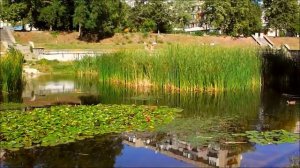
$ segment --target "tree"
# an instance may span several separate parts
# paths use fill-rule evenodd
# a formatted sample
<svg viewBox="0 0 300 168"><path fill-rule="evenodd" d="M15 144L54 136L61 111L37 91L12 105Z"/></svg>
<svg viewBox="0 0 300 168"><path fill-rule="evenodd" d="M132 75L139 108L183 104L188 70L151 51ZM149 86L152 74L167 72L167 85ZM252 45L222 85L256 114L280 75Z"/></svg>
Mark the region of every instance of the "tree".
<svg viewBox="0 0 300 168"><path fill-rule="evenodd" d="M248 36L252 34L261 30L261 16L262 12L259 6L250 0L226 0L222 1L216 0L206 0L203 7L204 9L204 23L212 26L222 31L223 33L234 36L239 36L241 35Z"/></svg>
<svg viewBox="0 0 300 168"><path fill-rule="evenodd" d="M298 19L298 22L294 22L292 25L292 26L293 27L288 30L293 33L295 35L299 35L300 33L300 7L298 7L298 14L295 15L295 20L297 21Z"/></svg>
<svg viewBox="0 0 300 168"><path fill-rule="evenodd" d="M88 0L86 1L77 1L75 7L75 11L73 20L75 25L80 26L80 39L90 41L97 41L103 38L107 37L112 36L117 28L122 26L122 22L123 16L121 16L122 12L120 13L118 12L123 10L124 4L121 0L105 0L107 1L99 0Z"/></svg>
<svg viewBox="0 0 300 168"><path fill-rule="evenodd" d="M55 30L60 27L64 26L64 17L66 13L66 8L59 0L55 0L51 2L51 4L41 9L41 12L39 18L40 21L44 21L51 31L54 30Z"/></svg>
<svg viewBox="0 0 300 168"><path fill-rule="evenodd" d="M262 13L260 7L256 4L248 0L240 0L235 3L231 1L231 7L230 14L229 19L230 17L230 24L228 25L228 29L225 30L226 33L235 36L242 35L249 36L254 33L256 32L260 32L262 27L261 19Z"/></svg>
<svg viewBox="0 0 300 168"><path fill-rule="evenodd" d="M191 3L190 1L182 0L175 0L172 6L174 17L174 23L173 21L174 26L181 28L184 28L185 26L185 25L189 24L192 18L191 14L187 11L190 11Z"/></svg>
<svg viewBox="0 0 300 168"><path fill-rule="evenodd" d="M298 25L299 27L299 6L297 2L297 0L264 0L265 18L265 19L267 23L267 28L272 28L276 30L276 36L278 36L277 31L278 30L291 32L292 34L296 34L298 30L299 33Z"/></svg>
<svg viewBox="0 0 300 168"><path fill-rule="evenodd" d="M151 22L154 22L156 26L152 28L156 28L155 29L151 31L159 31L164 33L173 31L172 30L172 22L174 19L174 17L169 5L168 6L167 1L155 0L150 0L145 3L141 1L137 2L136 6L131 10L129 19L133 29L135 29L142 32L143 26Z"/></svg>
<svg viewBox="0 0 300 168"><path fill-rule="evenodd" d="M154 21L150 19L146 19L143 23L142 27L142 31L146 32L150 32L156 30L156 26L157 26L155 22Z"/></svg>
<svg viewBox="0 0 300 168"><path fill-rule="evenodd" d="M26 12L27 6L25 3L11 3L13 4L8 4L3 7L3 11L1 13L1 18L4 20L8 20L6 21L13 23L11 24L16 24L18 22L22 21L22 24L24 24L23 20L26 18L27 14Z"/></svg>
<svg viewBox="0 0 300 168"><path fill-rule="evenodd" d="M228 23L226 23L229 18L231 5L229 0L220 1L216 0L206 0L203 6L204 12L204 18L203 22L207 25L209 25L217 28L223 32L225 31L226 27L227 25L228 27Z"/></svg>
<svg viewBox="0 0 300 168"><path fill-rule="evenodd" d="M81 28L85 23L89 16L88 9L86 2L83 0L78 0L76 1L75 2L75 10L73 18L73 23L75 27L78 26L79 28L79 38L82 34L81 33Z"/></svg>

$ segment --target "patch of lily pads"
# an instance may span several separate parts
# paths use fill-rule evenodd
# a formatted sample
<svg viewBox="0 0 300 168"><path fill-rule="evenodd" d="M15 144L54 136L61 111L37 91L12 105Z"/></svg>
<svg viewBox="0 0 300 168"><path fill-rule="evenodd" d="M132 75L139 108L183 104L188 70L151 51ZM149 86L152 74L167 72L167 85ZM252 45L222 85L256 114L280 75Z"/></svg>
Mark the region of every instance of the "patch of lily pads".
<svg viewBox="0 0 300 168"><path fill-rule="evenodd" d="M239 134L233 134L236 136L243 136L248 138L250 143L251 142L252 142L263 145L272 144L292 143L297 142L295 141L299 140L299 135L295 134L292 133L285 130L273 130L271 131L260 132L258 131L246 131L245 133Z"/></svg>
<svg viewBox="0 0 300 168"><path fill-rule="evenodd" d="M17 111L7 111L0 113L0 125L1 123L0 132L1 148L11 150L17 150L21 148L30 148L38 146L56 146L54 145L64 144L87 138L91 138L97 135L109 133L117 133L129 131L147 131L152 130L161 125L171 122L181 109L171 108L166 107L126 105L108 105L98 104L100 105L88 106L57 106L49 108L33 109L35 110L27 112Z"/></svg>

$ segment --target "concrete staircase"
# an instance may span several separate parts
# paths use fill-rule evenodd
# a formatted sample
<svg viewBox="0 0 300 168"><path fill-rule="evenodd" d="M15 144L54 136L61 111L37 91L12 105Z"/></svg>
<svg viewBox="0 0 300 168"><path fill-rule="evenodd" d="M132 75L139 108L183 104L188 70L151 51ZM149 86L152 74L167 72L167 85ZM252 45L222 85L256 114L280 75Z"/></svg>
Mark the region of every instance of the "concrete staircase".
<svg viewBox="0 0 300 168"><path fill-rule="evenodd" d="M252 38L262 47L268 47L273 48L273 45L270 40L261 33L260 34L256 33L255 35L252 35Z"/></svg>
<svg viewBox="0 0 300 168"><path fill-rule="evenodd" d="M14 48L19 50L24 54L25 60L31 60L35 58L35 56L30 50L30 46L28 45L23 45L17 44L13 35L11 31L8 27L4 27L3 29L0 29L0 39L3 43L5 47L14 47Z"/></svg>
<svg viewBox="0 0 300 168"><path fill-rule="evenodd" d="M9 45L7 46L13 46L16 42L14 36L12 34L10 29L6 27L2 28L4 29L0 29L0 40L1 42L5 42Z"/></svg>

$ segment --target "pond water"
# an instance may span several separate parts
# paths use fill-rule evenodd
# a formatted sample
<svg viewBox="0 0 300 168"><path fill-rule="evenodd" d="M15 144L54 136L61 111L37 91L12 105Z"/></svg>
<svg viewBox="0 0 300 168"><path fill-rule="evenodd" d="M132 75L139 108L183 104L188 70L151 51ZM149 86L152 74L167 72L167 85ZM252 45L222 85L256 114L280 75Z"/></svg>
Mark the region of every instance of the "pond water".
<svg viewBox="0 0 300 168"><path fill-rule="evenodd" d="M299 134L300 121L299 117L300 109L299 104L289 106L286 101L291 99L292 92L278 92L274 90L265 88L258 90L221 93L217 94L203 93L171 93L160 90L142 89L144 90L128 89L103 83L91 78L77 78L71 75L44 75L39 77L27 79L22 95L5 95L0 100L7 102L22 102L24 105L4 104L0 105L0 111L7 108L26 109L64 104L84 104L88 105L101 103L106 104L129 104L152 105L165 105L184 109L180 117L171 124L158 129L162 132L141 132L104 135L67 144L50 147L40 147L32 149L24 149L17 151L1 151L0 155L1 159L0 167L204 167L211 166L226 167L272 167L276 166L281 167L299 163L299 142L293 143L262 145L252 143L230 144L220 144L208 139L208 144L202 145L196 142L198 137L194 133L202 129L201 124L211 120L216 128L224 126L220 119L234 117L242 122L236 130L255 130L262 131L282 129Z"/></svg>

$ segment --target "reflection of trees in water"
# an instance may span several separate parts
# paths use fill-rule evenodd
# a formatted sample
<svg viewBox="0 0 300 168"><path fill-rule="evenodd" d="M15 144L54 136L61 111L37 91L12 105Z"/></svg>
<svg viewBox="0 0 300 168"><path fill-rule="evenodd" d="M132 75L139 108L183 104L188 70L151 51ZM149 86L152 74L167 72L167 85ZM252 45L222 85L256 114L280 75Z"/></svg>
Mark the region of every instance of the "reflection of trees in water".
<svg viewBox="0 0 300 168"><path fill-rule="evenodd" d="M261 97L261 103L262 103L257 126L261 128L261 130L267 130L284 129L289 131L293 131L294 128L296 123L299 119L300 111L300 106L299 104L293 105L288 105L286 101L288 100L288 97L284 97L282 94L277 92L270 89L265 89Z"/></svg>
<svg viewBox="0 0 300 168"><path fill-rule="evenodd" d="M120 154L123 148L122 141L120 137L115 136L111 135L96 137L92 139L88 139L80 141L73 143L51 147L42 147L34 149L26 150L22 150L15 152L7 152L5 155L5 160L4 165L11 167L32 167L36 166L47 167L113 167L115 162L115 158Z"/></svg>
<svg viewBox="0 0 300 168"><path fill-rule="evenodd" d="M79 96L79 100L80 99L82 105L96 105L100 103L101 103L101 101L100 96L94 95L88 95L86 96Z"/></svg>

